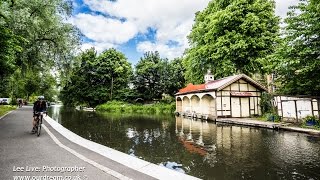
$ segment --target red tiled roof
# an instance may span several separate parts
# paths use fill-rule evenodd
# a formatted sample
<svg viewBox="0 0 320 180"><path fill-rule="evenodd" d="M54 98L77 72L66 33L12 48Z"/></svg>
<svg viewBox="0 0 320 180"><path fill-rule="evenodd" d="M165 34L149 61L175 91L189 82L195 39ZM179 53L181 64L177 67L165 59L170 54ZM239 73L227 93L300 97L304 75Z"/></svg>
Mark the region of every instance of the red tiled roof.
<svg viewBox="0 0 320 180"><path fill-rule="evenodd" d="M191 83L190 83L184 88L180 89L178 93L183 93L195 91L202 90L206 89L205 88L205 84L194 85Z"/></svg>
<svg viewBox="0 0 320 180"><path fill-rule="evenodd" d="M249 77L243 74L239 74L241 75L236 75L230 76L220 79L219 79L209 82L206 84L193 85L192 83L188 84L185 88L180 89L178 93L176 95L192 92L204 90L218 90L218 91L224 88L234 82L242 78L249 82L258 88L266 91L268 90L260 84Z"/></svg>

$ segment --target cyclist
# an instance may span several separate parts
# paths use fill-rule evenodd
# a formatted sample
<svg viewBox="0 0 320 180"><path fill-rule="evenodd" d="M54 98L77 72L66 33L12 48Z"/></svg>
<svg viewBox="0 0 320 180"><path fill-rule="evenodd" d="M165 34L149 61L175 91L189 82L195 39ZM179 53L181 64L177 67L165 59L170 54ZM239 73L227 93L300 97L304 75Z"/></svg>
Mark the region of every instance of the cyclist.
<svg viewBox="0 0 320 180"><path fill-rule="evenodd" d="M44 100L44 96L39 96L37 101L34 102L33 109L33 121L32 125L33 123L32 133L35 133L36 131L35 124L36 126L36 119L39 115L40 117L40 112L43 112L47 110L46 102Z"/></svg>
<svg viewBox="0 0 320 180"><path fill-rule="evenodd" d="M22 106L22 99L19 99L18 104L20 109Z"/></svg>

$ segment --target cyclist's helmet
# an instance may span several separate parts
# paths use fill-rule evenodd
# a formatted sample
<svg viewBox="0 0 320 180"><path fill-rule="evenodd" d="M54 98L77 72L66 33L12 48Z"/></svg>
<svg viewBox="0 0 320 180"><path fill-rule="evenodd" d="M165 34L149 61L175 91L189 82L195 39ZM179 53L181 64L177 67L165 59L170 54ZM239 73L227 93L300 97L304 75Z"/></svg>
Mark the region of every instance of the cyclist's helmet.
<svg viewBox="0 0 320 180"><path fill-rule="evenodd" d="M44 96L38 96L38 100L44 100Z"/></svg>

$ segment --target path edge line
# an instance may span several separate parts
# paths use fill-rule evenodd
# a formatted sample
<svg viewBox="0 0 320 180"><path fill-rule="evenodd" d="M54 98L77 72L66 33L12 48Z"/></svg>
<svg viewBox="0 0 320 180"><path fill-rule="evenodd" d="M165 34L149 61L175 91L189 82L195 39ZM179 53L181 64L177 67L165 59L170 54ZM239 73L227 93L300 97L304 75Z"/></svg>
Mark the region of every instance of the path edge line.
<svg viewBox="0 0 320 180"><path fill-rule="evenodd" d="M0 120L6 116L14 111L15 110L12 110L8 112L7 113L0 117Z"/></svg>
<svg viewBox="0 0 320 180"><path fill-rule="evenodd" d="M49 135L54 142L59 146L72 154L82 160L90 164L108 174L117 178L121 180L132 180L132 179L126 176L102 165L88 158L72 149L61 143L52 133L43 123L42 125L45 130Z"/></svg>

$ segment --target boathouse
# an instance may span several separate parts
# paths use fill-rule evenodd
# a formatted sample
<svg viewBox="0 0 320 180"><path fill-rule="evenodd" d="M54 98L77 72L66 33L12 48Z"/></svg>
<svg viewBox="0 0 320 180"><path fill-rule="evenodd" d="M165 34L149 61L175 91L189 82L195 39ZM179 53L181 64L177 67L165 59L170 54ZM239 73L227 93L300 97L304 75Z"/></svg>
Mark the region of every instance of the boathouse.
<svg viewBox="0 0 320 180"><path fill-rule="evenodd" d="M244 74L235 75L216 80L209 70L205 77L205 83L197 85L189 84L184 88L180 89L176 96L176 112L182 115L213 120L219 117L248 117L261 115L260 102L262 92L268 91L267 89L256 81Z"/></svg>

